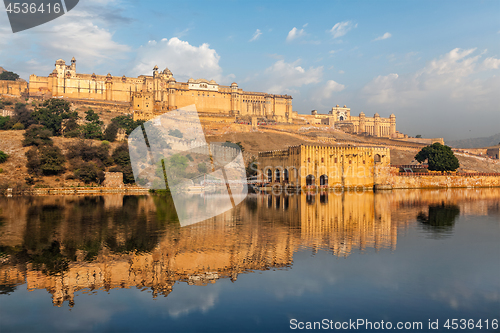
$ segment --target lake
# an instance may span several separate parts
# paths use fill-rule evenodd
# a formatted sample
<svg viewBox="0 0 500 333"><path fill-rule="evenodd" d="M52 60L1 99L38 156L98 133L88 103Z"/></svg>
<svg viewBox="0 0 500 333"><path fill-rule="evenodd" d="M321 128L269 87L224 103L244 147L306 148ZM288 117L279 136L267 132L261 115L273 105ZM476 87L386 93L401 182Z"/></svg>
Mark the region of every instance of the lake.
<svg viewBox="0 0 500 333"><path fill-rule="evenodd" d="M113 195L86 196L0 197L0 332L114 332L258 332L297 331L309 329L379 331L387 329L417 332L438 331L498 332L500 310L500 188L486 189L397 190L385 192L338 192L285 195L251 194L234 209L202 222L183 227L179 224L171 197L162 195L134 196ZM197 195L190 200L198 202L207 198Z"/></svg>

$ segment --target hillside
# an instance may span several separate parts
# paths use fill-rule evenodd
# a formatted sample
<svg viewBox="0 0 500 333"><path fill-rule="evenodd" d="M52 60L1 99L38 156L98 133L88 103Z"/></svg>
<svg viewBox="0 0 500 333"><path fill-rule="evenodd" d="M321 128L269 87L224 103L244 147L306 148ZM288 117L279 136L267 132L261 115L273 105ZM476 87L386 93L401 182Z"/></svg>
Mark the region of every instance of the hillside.
<svg viewBox="0 0 500 333"><path fill-rule="evenodd" d="M489 147L497 145L500 143L500 133L487 137L474 138L459 140L451 141L447 141L448 145L455 148L478 148Z"/></svg>
<svg viewBox="0 0 500 333"><path fill-rule="evenodd" d="M2 67L0 67L0 74L4 72L5 71L7 71Z"/></svg>

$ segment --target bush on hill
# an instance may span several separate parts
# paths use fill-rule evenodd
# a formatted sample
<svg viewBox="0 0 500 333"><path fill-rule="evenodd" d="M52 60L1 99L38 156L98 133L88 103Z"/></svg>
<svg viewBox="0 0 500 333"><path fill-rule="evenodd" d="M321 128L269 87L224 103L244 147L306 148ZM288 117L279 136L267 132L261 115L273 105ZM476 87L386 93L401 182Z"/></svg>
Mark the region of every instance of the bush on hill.
<svg viewBox="0 0 500 333"><path fill-rule="evenodd" d="M41 125L31 125L24 134L23 146L38 146L53 145L53 142L51 138L52 132Z"/></svg>
<svg viewBox="0 0 500 333"><path fill-rule="evenodd" d="M13 72L7 71L3 71L5 72L0 73L0 80L2 80L15 81L19 79L19 75Z"/></svg>
<svg viewBox="0 0 500 333"><path fill-rule="evenodd" d="M9 155L8 156L5 152L1 151L0 152L0 163L3 163L8 159Z"/></svg>

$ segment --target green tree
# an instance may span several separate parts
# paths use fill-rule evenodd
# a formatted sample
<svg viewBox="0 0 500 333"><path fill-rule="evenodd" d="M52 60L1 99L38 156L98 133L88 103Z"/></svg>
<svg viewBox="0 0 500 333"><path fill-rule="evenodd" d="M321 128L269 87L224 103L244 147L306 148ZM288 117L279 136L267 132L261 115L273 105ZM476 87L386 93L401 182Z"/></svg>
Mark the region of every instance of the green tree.
<svg viewBox="0 0 500 333"><path fill-rule="evenodd" d="M82 131L85 138L90 139L102 139L103 134L102 131L102 127L103 123L100 119L99 115L96 113L91 109L90 109L84 113L86 113L86 115L85 119L88 123L87 124L83 126Z"/></svg>
<svg viewBox="0 0 500 333"><path fill-rule="evenodd" d="M416 138L422 138L422 135L418 134L417 136L416 134Z"/></svg>
<svg viewBox="0 0 500 333"><path fill-rule="evenodd" d="M21 124L26 128L27 128L31 125L36 123L35 119L33 117L33 112L26 107L26 104L20 103L16 103L15 107L14 108L14 121Z"/></svg>
<svg viewBox="0 0 500 333"><path fill-rule="evenodd" d="M86 139L102 139L103 133L102 135L102 130L101 125L94 123L88 123L82 127L82 132L83 134Z"/></svg>
<svg viewBox="0 0 500 333"><path fill-rule="evenodd" d="M0 80L17 81L15 80L19 79L19 75L13 72L7 71L3 71L5 72L0 73Z"/></svg>
<svg viewBox="0 0 500 333"><path fill-rule="evenodd" d="M39 146L52 145L53 143L52 138L51 140L52 132L48 129L40 125L32 125L25 131L24 135L23 146Z"/></svg>
<svg viewBox="0 0 500 333"><path fill-rule="evenodd" d="M125 143L119 146L114 150L112 154L112 158L114 162L117 166L109 170L112 172L123 172L124 183L134 183L135 181L131 165L129 152L128 145Z"/></svg>
<svg viewBox="0 0 500 333"><path fill-rule="evenodd" d="M67 137L79 137L81 133L78 123L79 117L77 112L73 112L69 113L68 118L64 123L64 136Z"/></svg>
<svg viewBox="0 0 500 333"><path fill-rule="evenodd" d="M40 165L41 170L44 175L55 175L60 174L65 171L64 165L66 160L60 148L56 146L42 146L44 147L39 147Z"/></svg>
<svg viewBox="0 0 500 333"><path fill-rule="evenodd" d="M6 130L11 129L14 124L14 120L9 116L3 117L4 116L0 116L0 129L2 130Z"/></svg>
<svg viewBox="0 0 500 333"><path fill-rule="evenodd" d="M114 142L116 139L119 128L118 124L114 122L112 122L105 128L103 139L108 141L110 142Z"/></svg>
<svg viewBox="0 0 500 333"><path fill-rule="evenodd" d="M197 167L199 172L201 173L205 173L207 172L207 168L206 164L202 162L203 163L199 163Z"/></svg>
<svg viewBox="0 0 500 333"><path fill-rule="evenodd" d="M6 152L1 151L0 152L0 163L4 163L7 159L10 156L5 153Z"/></svg>
<svg viewBox="0 0 500 333"><path fill-rule="evenodd" d="M42 108L38 108L33 112L32 117L40 124L44 126L52 131L53 135L57 136L61 135L62 131L62 125L64 120L69 118L74 117L74 112L70 112L70 103L64 100L52 98L52 99L47 100L43 103Z"/></svg>
<svg viewBox="0 0 500 333"><path fill-rule="evenodd" d="M171 136L173 136L179 138L183 138L183 134L179 129L175 129L173 130L169 130L168 134Z"/></svg>
<svg viewBox="0 0 500 333"><path fill-rule="evenodd" d="M144 123L144 121L143 120L139 120L135 121L133 120L132 116L119 116L112 119L111 122L114 123L120 128L124 129L127 135L128 135L136 128Z"/></svg>
<svg viewBox="0 0 500 333"><path fill-rule="evenodd" d="M449 146L445 146L437 142L429 146L423 148L414 158L420 163L425 162L423 161L428 160L429 170L434 171L454 171L458 169L460 165L458 160Z"/></svg>

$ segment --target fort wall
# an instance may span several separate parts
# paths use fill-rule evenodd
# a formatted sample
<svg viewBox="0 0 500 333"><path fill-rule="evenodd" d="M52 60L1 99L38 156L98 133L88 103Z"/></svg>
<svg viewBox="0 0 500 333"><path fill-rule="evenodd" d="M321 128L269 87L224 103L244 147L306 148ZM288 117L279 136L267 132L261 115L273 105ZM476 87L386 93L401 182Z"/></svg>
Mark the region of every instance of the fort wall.
<svg viewBox="0 0 500 333"><path fill-rule="evenodd" d="M20 96L26 93L28 89L28 83L25 81L16 81L4 80L0 80L0 95L5 95Z"/></svg>

